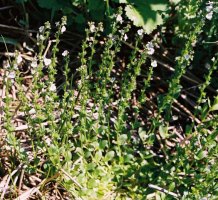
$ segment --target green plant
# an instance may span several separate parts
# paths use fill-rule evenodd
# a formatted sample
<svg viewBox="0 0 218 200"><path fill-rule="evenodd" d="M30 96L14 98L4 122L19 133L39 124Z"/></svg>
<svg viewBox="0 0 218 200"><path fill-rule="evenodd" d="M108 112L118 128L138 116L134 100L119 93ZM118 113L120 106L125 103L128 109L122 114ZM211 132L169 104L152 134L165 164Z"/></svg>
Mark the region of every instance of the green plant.
<svg viewBox="0 0 218 200"><path fill-rule="evenodd" d="M141 0L134 1L132 0L112 0L109 4L109 1L93 0L86 1L80 0L76 1L72 0L63 1L55 0L38 0L37 2L40 8L51 10L51 19L53 19L57 11L62 10L63 14L68 16L69 21L72 23L76 23L80 26L84 27L85 23L87 23L87 19L94 21L104 21L108 23L109 17L114 14L118 12L118 5L124 5L125 9L125 15L128 19L132 21L135 26L143 28L148 35L154 30L155 30L157 26L163 24L163 18L162 14L167 11L167 7L170 3L166 0L160 0L155 2L153 1L147 1L145 2ZM17 0L17 3L21 3L25 9L25 4L28 0L23 1ZM95 14L98 13L98 15Z"/></svg>
<svg viewBox="0 0 218 200"><path fill-rule="evenodd" d="M183 117L182 110L174 109L175 102L183 102L180 98L187 84L183 79L188 71L189 66L195 64L195 57L203 42L201 38L215 37L216 27L212 18L211 25L214 31L207 32L205 28L207 17L204 0L197 3L193 0L179 2L176 8L179 19L171 31L175 31L174 40L185 41L171 58L175 60L175 65L163 88L161 87L165 72L161 67L163 62L158 57L163 44L162 37L168 37L159 33L149 42L145 42L145 33L144 29L138 29L135 34L129 24L124 20L121 10L112 17L109 2L103 2L110 21L111 34L105 35L103 23L89 22L85 31L86 35L81 44L81 48L76 57L70 49L61 52L61 36L66 30L66 16L53 27L47 22L40 27L36 37L38 49L30 59L27 55L17 51L5 62L4 67L0 72L2 82L1 87L1 104L3 108L1 114L1 130L6 137L2 146L7 156L3 157L1 168L5 168L5 174L10 174L7 179L8 187L1 193L1 198L11 199L34 195L38 199L37 192L46 198L53 195L50 190L56 191L57 195L72 199L196 199L206 198L216 199L218 195L217 188L217 133L218 118L217 113L218 94L212 88L209 95L207 90L216 78L218 58L213 49L208 45L208 60L201 63L210 65L199 85L195 85L194 97L191 102L194 106L187 112L188 116ZM33 187L24 194L17 194L21 189L22 183ZM74 1L74 6L83 8L88 5L81 1ZM177 123L173 118L176 113L181 120ZM90 5L96 12L97 7L90 1ZM166 94L157 95L158 88ZM61 85L55 81L60 78ZM125 5L128 9L129 5L125 0ZM189 117L192 121L184 121ZM55 30L53 35L51 29Z"/></svg>

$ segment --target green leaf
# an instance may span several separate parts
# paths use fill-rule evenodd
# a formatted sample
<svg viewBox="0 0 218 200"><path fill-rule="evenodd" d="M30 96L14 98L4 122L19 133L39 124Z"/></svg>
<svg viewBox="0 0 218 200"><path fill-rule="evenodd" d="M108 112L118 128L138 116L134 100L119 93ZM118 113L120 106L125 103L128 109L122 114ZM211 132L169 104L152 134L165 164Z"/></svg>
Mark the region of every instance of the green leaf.
<svg viewBox="0 0 218 200"><path fill-rule="evenodd" d="M218 13L218 7L216 7L212 10L216 13Z"/></svg>
<svg viewBox="0 0 218 200"><path fill-rule="evenodd" d="M206 117L208 113L208 105L206 104L204 104L202 109L201 110L201 120L204 120Z"/></svg>
<svg viewBox="0 0 218 200"><path fill-rule="evenodd" d="M115 155L114 151L110 151L106 154L105 159L106 163L107 162L113 159Z"/></svg>
<svg viewBox="0 0 218 200"><path fill-rule="evenodd" d="M128 3L128 0L113 0L114 2L119 3Z"/></svg>
<svg viewBox="0 0 218 200"><path fill-rule="evenodd" d="M131 163L131 162L134 158L135 157L131 154L128 154L124 156L124 162L127 163Z"/></svg>
<svg viewBox="0 0 218 200"><path fill-rule="evenodd" d="M96 168L96 164L94 163L91 163L87 164L87 169L88 171L93 170Z"/></svg>
<svg viewBox="0 0 218 200"><path fill-rule="evenodd" d="M126 134L123 134L118 137L118 142L120 145L124 145L126 142L128 138Z"/></svg>
<svg viewBox="0 0 218 200"><path fill-rule="evenodd" d="M206 157L207 156L207 152L202 150L200 150L195 157L197 160L200 160Z"/></svg>
<svg viewBox="0 0 218 200"><path fill-rule="evenodd" d="M151 0L144 1L142 0L138 0L136 1L128 1L133 4L131 5L127 5L125 9L127 17L132 21L135 26L143 28L147 34L151 33L157 26L163 23L163 20L161 14L160 15L159 11L165 11L167 7L167 1L165 0L159 0L155 2Z"/></svg>
<svg viewBox="0 0 218 200"><path fill-rule="evenodd" d="M70 151L66 151L68 152L65 152L65 157L66 161L70 161L72 159L72 155Z"/></svg>
<svg viewBox="0 0 218 200"><path fill-rule="evenodd" d="M93 19L99 21L103 20L104 16L105 8L105 1L99 0L89 0L88 3L88 8L90 12L90 14L92 18ZM96 14L97 13L99 14Z"/></svg>
<svg viewBox="0 0 218 200"><path fill-rule="evenodd" d="M18 43L19 42L15 39L6 37L0 37L0 43L9 44L15 45L15 47Z"/></svg>
<svg viewBox="0 0 218 200"><path fill-rule="evenodd" d="M210 111L214 111L218 110L218 95L215 99L213 104L211 108L210 107Z"/></svg>
<svg viewBox="0 0 218 200"><path fill-rule="evenodd" d="M162 124L160 127L159 125L159 132L162 138L165 139L168 137L168 128L163 126Z"/></svg>
<svg viewBox="0 0 218 200"><path fill-rule="evenodd" d="M155 199L157 200L161 200L161 196L159 192L156 192L155 195Z"/></svg>
<svg viewBox="0 0 218 200"><path fill-rule="evenodd" d="M171 3L176 4L177 4L182 0L171 0Z"/></svg>
<svg viewBox="0 0 218 200"><path fill-rule="evenodd" d="M78 14L75 18L76 23L81 24L85 24L86 20L84 16L82 15L84 14Z"/></svg>
<svg viewBox="0 0 218 200"><path fill-rule="evenodd" d="M88 3L88 9L91 10L99 10L104 9L105 3L104 1L100 0L89 0Z"/></svg>
<svg viewBox="0 0 218 200"><path fill-rule="evenodd" d="M145 131L141 128L139 128L139 135L141 139L143 142L147 140L146 139L148 138L147 132Z"/></svg>
<svg viewBox="0 0 218 200"><path fill-rule="evenodd" d="M95 159L98 163L101 159L102 157L102 152L101 151L97 151L99 152L96 152L95 157Z"/></svg>
<svg viewBox="0 0 218 200"><path fill-rule="evenodd" d="M81 0L71 0L72 5L77 6L84 6L85 5L85 1Z"/></svg>
<svg viewBox="0 0 218 200"><path fill-rule="evenodd" d="M16 3L24 4L24 3L28 1L29 0L16 0Z"/></svg>
<svg viewBox="0 0 218 200"><path fill-rule="evenodd" d="M169 186L169 190L172 191L174 190L176 185L175 184L173 181Z"/></svg>
<svg viewBox="0 0 218 200"><path fill-rule="evenodd" d="M210 110L211 111L213 111L218 110L218 104L216 104L212 106Z"/></svg>
<svg viewBox="0 0 218 200"><path fill-rule="evenodd" d="M90 179L88 183L88 188L92 188L90 189L95 188L97 187L97 183L99 180L94 179Z"/></svg>
<svg viewBox="0 0 218 200"><path fill-rule="evenodd" d="M108 141L106 140L102 140L101 142L100 140L99 148L103 150L106 149L104 148L108 146Z"/></svg>
<svg viewBox="0 0 218 200"><path fill-rule="evenodd" d="M55 17L54 16L54 13L59 10L61 10L65 13L63 14L68 14L72 12L70 11L73 11L69 2L68 1L56 0L37 0L38 4L41 8L45 8L46 9L52 10L51 18Z"/></svg>
<svg viewBox="0 0 218 200"><path fill-rule="evenodd" d="M63 4L57 0L38 0L38 4L41 8L52 9L57 10L63 7Z"/></svg>

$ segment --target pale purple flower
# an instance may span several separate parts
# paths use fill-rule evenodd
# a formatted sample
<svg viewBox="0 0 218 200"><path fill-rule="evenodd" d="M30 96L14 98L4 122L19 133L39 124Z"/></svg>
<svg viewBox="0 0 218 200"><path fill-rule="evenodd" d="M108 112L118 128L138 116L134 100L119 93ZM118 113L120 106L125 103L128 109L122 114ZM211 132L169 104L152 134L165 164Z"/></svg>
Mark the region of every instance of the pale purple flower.
<svg viewBox="0 0 218 200"><path fill-rule="evenodd" d="M36 68L37 66L37 60L35 59L33 59L31 65L31 67Z"/></svg>
<svg viewBox="0 0 218 200"><path fill-rule="evenodd" d="M206 10L207 12L211 12L213 9L213 8L212 4L208 4L210 5L206 6Z"/></svg>
<svg viewBox="0 0 218 200"><path fill-rule="evenodd" d="M8 60L4 60L3 63L3 68L7 69L8 68L10 67L10 64Z"/></svg>
<svg viewBox="0 0 218 200"><path fill-rule="evenodd" d="M122 25L123 22L123 19L121 15L118 15L116 19L118 23L119 21Z"/></svg>
<svg viewBox="0 0 218 200"><path fill-rule="evenodd" d="M148 42L146 45L148 55L153 55L155 51L154 48L153 44L151 43L153 42Z"/></svg>
<svg viewBox="0 0 218 200"><path fill-rule="evenodd" d="M56 87L54 83L53 82L50 86L49 90L52 92L56 91Z"/></svg>
<svg viewBox="0 0 218 200"><path fill-rule="evenodd" d="M139 29L137 32L139 36L142 36L144 32L144 30L143 29Z"/></svg>
<svg viewBox="0 0 218 200"><path fill-rule="evenodd" d="M184 54L184 58L188 61L190 59L190 55L186 54L185 56Z"/></svg>
<svg viewBox="0 0 218 200"><path fill-rule="evenodd" d="M17 57L16 62L17 60L17 64L20 64L22 61L23 60L21 55L19 54Z"/></svg>
<svg viewBox="0 0 218 200"><path fill-rule="evenodd" d="M90 30L91 32L95 32L96 27L95 26L93 23L90 25Z"/></svg>
<svg viewBox="0 0 218 200"><path fill-rule="evenodd" d="M213 11L209 12L206 16L207 19L210 20L212 19L213 15Z"/></svg>
<svg viewBox="0 0 218 200"><path fill-rule="evenodd" d="M29 109L29 114L31 115L36 113L36 111L33 107L30 111Z"/></svg>
<svg viewBox="0 0 218 200"><path fill-rule="evenodd" d="M63 57L66 57L69 53L68 49L67 51L66 49L62 54Z"/></svg>
<svg viewBox="0 0 218 200"><path fill-rule="evenodd" d="M61 30L61 34L62 33L66 31L66 27L64 26L62 26Z"/></svg>
<svg viewBox="0 0 218 200"><path fill-rule="evenodd" d="M13 79L14 79L16 75L15 71L11 71L8 75L8 78Z"/></svg>
<svg viewBox="0 0 218 200"><path fill-rule="evenodd" d="M153 67L157 67L157 61L155 60L154 59L151 63L152 68Z"/></svg>
<svg viewBox="0 0 218 200"><path fill-rule="evenodd" d="M39 32L42 33L43 32L45 27L44 26L40 26L42 27L39 27Z"/></svg>
<svg viewBox="0 0 218 200"><path fill-rule="evenodd" d="M45 66L47 66L51 64L51 59L45 58L44 57L44 62Z"/></svg>

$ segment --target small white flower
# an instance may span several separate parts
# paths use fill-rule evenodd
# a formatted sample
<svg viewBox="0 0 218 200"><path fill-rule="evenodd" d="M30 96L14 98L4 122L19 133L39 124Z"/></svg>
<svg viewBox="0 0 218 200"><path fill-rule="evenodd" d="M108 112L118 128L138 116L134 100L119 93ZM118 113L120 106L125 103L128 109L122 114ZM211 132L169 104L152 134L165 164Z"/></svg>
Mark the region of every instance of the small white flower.
<svg viewBox="0 0 218 200"><path fill-rule="evenodd" d="M10 67L10 64L8 60L4 60L3 63L3 68L7 69L8 68Z"/></svg>
<svg viewBox="0 0 218 200"><path fill-rule="evenodd" d="M202 99L202 103L206 103L207 101L207 99Z"/></svg>
<svg viewBox="0 0 218 200"><path fill-rule="evenodd" d="M29 109L29 114L31 115L36 113L36 111L33 107L30 111Z"/></svg>
<svg viewBox="0 0 218 200"><path fill-rule="evenodd" d="M153 67L157 67L157 61L155 60L151 62L151 66Z"/></svg>
<svg viewBox="0 0 218 200"><path fill-rule="evenodd" d="M125 33L124 37L124 41L125 41L129 38L128 37Z"/></svg>
<svg viewBox="0 0 218 200"><path fill-rule="evenodd" d="M190 59L190 55L186 54L185 56L184 54L184 58L188 61Z"/></svg>
<svg viewBox="0 0 218 200"><path fill-rule="evenodd" d="M62 17L61 21L62 19L62 25L66 25L67 23L67 19L64 15L64 17Z"/></svg>
<svg viewBox="0 0 218 200"><path fill-rule="evenodd" d="M34 75L36 71L35 69L31 68L30 71L31 69L31 74Z"/></svg>
<svg viewBox="0 0 218 200"><path fill-rule="evenodd" d="M149 42L146 44L146 48L149 49L154 48L153 44L151 43L153 42Z"/></svg>
<svg viewBox="0 0 218 200"><path fill-rule="evenodd" d="M52 93L53 92L56 91L56 87L54 83L52 83L49 89Z"/></svg>
<svg viewBox="0 0 218 200"><path fill-rule="evenodd" d="M31 67L36 68L37 66L37 61L38 60L34 59L31 64Z"/></svg>
<svg viewBox="0 0 218 200"><path fill-rule="evenodd" d="M52 141L48 136L45 140L46 143L49 147L51 145Z"/></svg>
<svg viewBox="0 0 218 200"><path fill-rule="evenodd" d="M144 32L144 30L143 29L139 29L137 32L139 36L142 36Z"/></svg>
<svg viewBox="0 0 218 200"><path fill-rule="evenodd" d="M81 65L80 69L83 70L85 70L87 67L87 65Z"/></svg>
<svg viewBox="0 0 218 200"><path fill-rule="evenodd" d="M109 80L113 83L115 80L115 78L113 77Z"/></svg>
<svg viewBox="0 0 218 200"><path fill-rule="evenodd" d="M153 44L151 43L153 42L148 42L146 45L148 55L153 55L155 51L154 48Z"/></svg>
<svg viewBox="0 0 218 200"><path fill-rule="evenodd" d="M60 24L60 22L55 22L56 27L58 27Z"/></svg>
<svg viewBox="0 0 218 200"><path fill-rule="evenodd" d="M207 151L203 151L202 153L205 158L208 154L208 152Z"/></svg>
<svg viewBox="0 0 218 200"><path fill-rule="evenodd" d="M42 41L46 39L45 38L43 35L39 35L39 39Z"/></svg>
<svg viewBox="0 0 218 200"><path fill-rule="evenodd" d="M46 22L45 25L45 29L51 29L51 26L49 22Z"/></svg>
<svg viewBox="0 0 218 200"><path fill-rule="evenodd" d="M61 34L62 33L66 31L66 27L64 26L62 26L61 30Z"/></svg>
<svg viewBox="0 0 218 200"><path fill-rule="evenodd" d="M93 46L92 45L92 42L89 42L89 47Z"/></svg>
<svg viewBox="0 0 218 200"><path fill-rule="evenodd" d="M44 62L45 66L47 66L51 64L51 59L45 58L44 57Z"/></svg>
<svg viewBox="0 0 218 200"><path fill-rule="evenodd" d="M94 41L94 37L91 37L87 38L87 41L93 42Z"/></svg>
<svg viewBox="0 0 218 200"><path fill-rule="evenodd" d="M175 121L178 120L178 116L174 115L173 117L172 115L172 119Z"/></svg>
<svg viewBox="0 0 218 200"><path fill-rule="evenodd" d="M107 36L110 38L113 38L113 35L111 33Z"/></svg>
<svg viewBox="0 0 218 200"><path fill-rule="evenodd" d="M209 12L213 10L213 5L212 4L208 4L210 5L206 6L206 11Z"/></svg>
<svg viewBox="0 0 218 200"><path fill-rule="evenodd" d="M101 21L99 24L99 31L102 32L104 31L103 23Z"/></svg>
<svg viewBox="0 0 218 200"><path fill-rule="evenodd" d="M174 60L179 61L180 59L180 57L178 56L174 58L176 59Z"/></svg>
<svg viewBox="0 0 218 200"><path fill-rule="evenodd" d="M209 63L206 63L205 66L205 68L209 70L211 67Z"/></svg>
<svg viewBox="0 0 218 200"><path fill-rule="evenodd" d="M4 145L4 149L7 151L11 151L12 149L13 148L7 145Z"/></svg>
<svg viewBox="0 0 218 200"><path fill-rule="evenodd" d="M20 64L22 61L23 60L21 55L19 54L16 61L17 61L17 64Z"/></svg>
<svg viewBox="0 0 218 200"><path fill-rule="evenodd" d="M213 14L212 10L211 12L209 12L206 16L207 19L210 20L212 19Z"/></svg>
<svg viewBox="0 0 218 200"><path fill-rule="evenodd" d="M14 79L16 75L15 71L11 71L8 75L8 78L13 79Z"/></svg>
<svg viewBox="0 0 218 200"><path fill-rule="evenodd" d="M155 51L152 47L150 50L149 48L147 53L150 55L153 55Z"/></svg>
<svg viewBox="0 0 218 200"><path fill-rule="evenodd" d="M116 21L121 23L122 24L123 23L123 19L121 15L118 15L116 19Z"/></svg>
<svg viewBox="0 0 218 200"><path fill-rule="evenodd" d="M39 27L39 32L42 33L43 32L45 27L44 26L40 26L42 27Z"/></svg>
<svg viewBox="0 0 218 200"><path fill-rule="evenodd" d="M68 49L67 51L66 49L62 54L63 57L67 56L69 53Z"/></svg>
<svg viewBox="0 0 218 200"><path fill-rule="evenodd" d="M18 70L18 65L19 64L15 63L14 62L13 69Z"/></svg>
<svg viewBox="0 0 218 200"><path fill-rule="evenodd" d="M124 30L119 30L119 31L123 37L124 33L125 34Z"/></svg>
<svg viewBox="0 0 218 200"><path fill-rule="evenodd" d="M94 24L92 23L90 26L90 30L91 32L95 32L95 28L96 28Z"/></svg>

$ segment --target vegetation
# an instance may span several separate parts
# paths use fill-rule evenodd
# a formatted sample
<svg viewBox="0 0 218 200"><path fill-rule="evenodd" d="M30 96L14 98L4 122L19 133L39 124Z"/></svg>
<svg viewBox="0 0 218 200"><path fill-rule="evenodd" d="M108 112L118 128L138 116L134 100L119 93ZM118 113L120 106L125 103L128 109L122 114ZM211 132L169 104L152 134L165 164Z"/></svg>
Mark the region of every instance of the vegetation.
<svg viewBox="0 0 218 200"><path fill-rule="evenodd" d="M218 4L213 2L189 0L157 1L128 0L96 1L71 0L67 1L52 0L17 0L4 2L2 18L7 24L0 26L7 29L2 31L1 42L0 95L0 159L0 191L1 199L103 199L217 199L218 195L218 75L217 66ZM9 12L17 17L15 21L6 20ZM16 32L26 37L20 39L16 38ZM14 7L19 12L14 15ZM39 23L36 28L34 21Z"/></svg>

